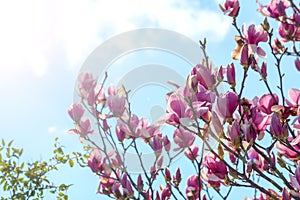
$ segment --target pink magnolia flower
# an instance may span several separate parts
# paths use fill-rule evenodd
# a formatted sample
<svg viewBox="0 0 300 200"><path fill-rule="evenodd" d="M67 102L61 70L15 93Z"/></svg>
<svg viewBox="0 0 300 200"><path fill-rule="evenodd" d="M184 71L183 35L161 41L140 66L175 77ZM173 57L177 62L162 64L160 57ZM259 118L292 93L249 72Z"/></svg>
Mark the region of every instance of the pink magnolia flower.
<svg viewBox="0 0 300 200"><path fill-rule="evenodd" d="M290 41L300 41L300 27L292 22L294 21L292 20L287 20L287 22L281 22L278 30L279 34L283 39L285 42Z"/></svg>
<svg viewBox="0 0 300 200"><path fill-rule="evenodd" d="M182 128L178 128L174 131L173 138L174 141L179 147L174 150L178 150L182 148L186 148L190 146L194 143L195 138L195 134L188 131Z"/></svg>
<svg viewBox="0 0 300 200"><path fill-rule="evenodd" d="M119 186L118 182L117 184L115 180L114 178L108 178L109 176L107 177L101 177L100 183L98 189L97 188L98 193L108 195L113 193L112 189L113 189L113 186L116 191L116 187L115 187L114 187L116 184Z"/></svg>
<svg viewBox="0 0 300 200"><path fill-rule="evenodd" d="M169 98L167 104L167 108L166 119L167 123L171 124L172 125L176 125L180 124L180 119L183 118L189 118L192 116L192 112L183 98L179 94L173 93Z"/></svg>
<svg viewBox="0 0 300 200"><path fill-rule="evenodd" d="M282 191L282 200L291 200L291 197L289 192L285 186Z"/></svg>
<svg viewBox="0 0 300 200"><path fill-rule="evenodd" d="M72 120L76 122L80 122L79 121L83 115L85 111L81 103L75 103L71 105L68 109L68 113Z"/></svg>
<svg viewBox="0 0 300 200"><path fill-rule="evenodd" d="M266 80L267 74L267 63L265 62L263 62L261 68L258 69L259 74L260 73L263 80Z"/></svg>
<svg viewBox="0 0 300 200"><path fill-rule="evenodd" d="M224 179L227 174L228 173L227 168L224 162L215 156L214 154L210 153L206 155L205 155L203 159L204 166L208 169L207 175L214 175L214 177L212 176L210 177L206 176L209 178L213 178L212 181L218 181L222 179Z"/></svg>
<svg viewBox="0 0 300 200"><path fill-rule="evenodd" d="M272 112L271 108L273 107L271 106L278 104L279 100L278 96L274 93L273 95L269 94L265 94L260 97L258 102L260 110L265 113L267 114L271 114Z"/></svg>
<svg viewBox="0 0 300 200"><path fill-rule="evenodd" d="M218 135L222 133L223 133L223 126L216 112L213 111L212 113L212 117L211 122L212 120L212 125L217 134Z"/></svg>
<svg viewBox="0 0 300 200"><path fill-rule="evenodd" d="M299 89L291 88L290 90L289 88L288 95L290 99L290 101L287 101L287 104L292 107L296 107L300 105L300 91Z"/></svg>
<svg viewBox="0 0 300 200"><path fill-rule="evenodd" d="M120 182L122 186L123 190L123 195L128 198L133 196L134 194L134 193L130 180L128 178L126 173L125 172Z"/></svg>
<svg viewBox="0 0 300 200"><path fill-rule="evenodd" d="M218 99L217 100L217 113L218 113L220 117L224 118L228 118L232 117L232 116L238 105L238 95L234 92L229 91L224 94L220 95Z"/></svg>
<svg viewBox="0 0 300 200"><path fill-rule="evenodd" d="M259 7L261 7L257 10L263 14L263 15L271 17L276 19L282 16L285 16L286 14L285 10L290 6L290 2L287 0L271 0L267 6L264 6L258 2Z"/></svg>
<svg viewBox="0 0 300 200"><path fill-rule="evenodd" d="M265 162L263 157L259 154L252 148L250 148L247 153L248 157L247 171L249 174L252 171L253 167L253 165L262 171L264 171L264 166Z"/></svg>
<svg viewBox="0 0 300 200"><path fill-rule="evenodd" d="M286 137L288 136L288 132L287 125L285 124L282 125L281 120L277 113L273 113L271 120L271 124L270 129L271 134L273 134L273 135L281 138Z"/></svg>
<svg viewBox="0 0 300 200"><path fill-rule="evenodd" d="M278 141L279 142L276 142L275 146L277 149L279 155L284 156L288 159L294 161L299 159L300 153L299 155L300 149L298 146L300 145L300 136L298 135L295 139L292 137L288 137L287 142L289 142L293 148L293 149L290 148Z"/></svg>
<svg viewBox="0 0 300 200"><path fill-rule="evenodd" d="M250 114L251 112L251 118L250 122L252 122L253 128L257 131L258 135L258 139L261 140L264 136L264 132L269 124L271 123L271 117L268 115L260 111L261 110L257 107L259 106L254 106L256 107L251 108Z"/></svg>
<svg viewBox="0 0 300 200"><path fill-rule="evenodd" d="M257 137L258 133L258 131L256 129L254 124L250 121L250 122L249 122L245 124L243 124L242 128L245 135L245 138L247 142L250 142L251 140L255 141Z"/></svg>
<svg viewBox="0 0 300 200"><path fill-rule="evenodd" d="M96 99L95 98L95 90L94 92L97 83L96 79L94 79L93 75L90 73L84 72L86 73L83 73L79 74L77 81L78 81L78 88L80 96L84 99L87 100L89 106L90 104L90 106L94 105Z"/></svg>
<svg viewBox="0 0 300 200"><path fill-rule="evenodd" d="M235 87L236 82L235 79L235 68L233 63L232 62L229 66L228 64L227 71L227 82L231 85L233 86L231 87Z"/></svg>
<svg viewBox="0 0 300 200"><path fill-rule="evenodd" d="M173 181L176 187L178 187L181 182L182 178L180 168L177 168L176 173L177 174L173 175Z"/></svg>
<svg viewBox="0 0 300 200"><path fill-rule="evenodd" d="M164 160L164 156L161 156L157 159L156 164L156 168L158 169L162 169L163 162Z"/></svg>
<svg viewBox="0 0 300 200"><path fill-rule="evenodd" d="M299 192L300 190L300 166L298 165L295 171L295 175L290 175L290 180L291 184L294 188L295 190Z"/></svg>
<svg viewBox="0 0 300 200"><path fill-rule="evenodd" d="M199 180L200 182L198 175L193 175L189 177L187 181L186 192L186 194L187 198L191 200L195 200L199 198L199 192L201 188L201 183L202 185L201 181L199 184Z"/></svg>
<svg viewBox="0 0 300 200"><path fill-rule="evenodd" d="M124 113L125 109L126 98L124 96L120 95L114 95L112 96L108 96L107 99L107 103L110 110L113 114L113 116L120 116Z"/></svg>
<svg viewBox="0 0 300 200"><path fill-rule="evenodd" d="M192 70L191 75L195 75L198 82L200 84L206 88L206 89L210 89L214 86L215 82L214 76L213 75L210 69L209 69L203 65L199 64L197 64Z"/></svg>
<svg viewBox="0 0 300 200"><path fill-rule="evenodd" d="M149 143L152 148L154 151L157 157L161 154L163 146L162 142L163 142L161 137L158 135L156 135L152 138L151 138Z"/></svg>
<svg viewBox="0 0 300 200"><path fill-rule="evenodd" d="M117 95L117 91L115 87L113 85L109 85L108 88L108 95L115 96L113 95Z"/></svg>
<svg viewBox="0 0 300 200"><path fill-rule="evenodd" d="M137 137L136 130L137 127L139 123L139 120L137 116L133 114L130 118L130 128L127 123L122 121L123 120L118 119L117 121L116 128L116 134L119 141L122 142L126 137L126 139L134 137Z"/></svg>
<svg viewBox="0 0 300 200"><path fill-rule="evenodd" d="M216 94L215 93L211 91L206 89L201 85L199 84L197 88L197 90L194 97L196 98L192 98L193 102L195 102L200 105L201 105L202 109L205 109L205 107L208 107L210 111L212 108L212 104L214 103L216 96ZM199 117L202 114L198 114Z"/></svg>
<svg viewBox="0 0 300 200"><path fill-rule="evenodd" d="M248 172L250 173L252 171L253 167L254 164L255 166L255 167L262 171L265 171L269 169L270 167L268 163L263 157L262 155L261 155L252 148L250 148L247 153L248 156L247 171ZM275 164L275 156L273 152L272 151L271 158L273 163Z"/></svg>
<svg viewBox="0 0 300 200"><path fill-rule="evenodd" d="M249 57L249 52L248 45L244 45L244 46L239 49L241 50L235 49L232 54L236 57L234 57L235 60L240 59L240 61L241 65L246 66L246 67L250 65L251 63L251 59Z"/></svg>
<svg viewBox="0 0 300 200"><path fill-rule="evenodd" d="M198 154L198 151L199 149L197 145L193 144L191 147L186 150L185 151L184 153L187 157L189 159L192 161L193 161L197 158Z"/></svg>
<svg viewBox="0 0 300 200"><path fill-rule="evenodd" d="M239 124L237 120L235 120L232 125L229 125L228 128L228 134L230 138L231 141L235 147L238 147L240 143L240 138L241 134L240 129L241 129Z"/></svg>
<svg viewBox="0 0 300 200"><path fill-rule="evenodd" d="M171 174L169 168L165 168L165 173L164 177L166 182L170 182L172 179Z"/></svg>
<svg viewBox="0 0 300 200"><path fill-rule="evenodd" d="M102 154L100 150L96 148L92 150L88 159L88 165L94 173L96 173L103 170L102 165L103 165L102 158Z"/></svg>
<svg viewBox="0 0 300 200"><path fill-rule="evenodd" d="M245 42L248 46L248 57L257 53L257 55L261 57L265 57L266 55L265 51L260 47L258 46L260 42L267 42L268 40L268 35L261 25L256 26L253 24L250 25L246 31L245 23L242 28L245 41Z"/></svg>
<svg viewBox="0 0 300 200"><path fill-rule="evenodd" d="M85 137L86 135L94 133L94 130L91 130L91 122L89 118L88 117L84 117L80 119L79 123L75 125L75 129L71 129L67 132L74 134L79 134L81 137Z"/></svg>
<svg viewBox="0 0 300 200"><path fill-rule="evenodd" d="M106 99L107 104L110 110L111 113L112 111L113 116L119 117L120 116L124 113L125 109L126 99L125 94L121 91L117 92L117 91L113 85L110 85L108 89L108 93L109 95Z"/></svg>
<svg viewBox="0 0 300 200"><path fill-rule="evenodd" d="M239 1L237 0L226 0L224 4L223 5L219 4L219 6L224 13L224 14L228 15L232 17L234 17L238 16L238 13L240 8Z"/></svg>
<svg viewBox="0 0 300 200"><path fill-rule="evenodd" d="M161 198L162 200L166 200L170 198L171 196L170 186L171 187L169 184L167 187L163 188L161 194Z"/></svg>
<svg viewBox="0 0 300 200"><path fill-rule="evenodd" d="M166 151L169 152L171 147L171 145L170 140L169 140L167 135L163 137L163 145Z"/></svg>
<svg viewBox="0 0 300 200"><path fill-rule="evenodd" d="M215 72L217 74L214 76L218 78L216 79L220 82L222 82L224 78L224 70L223 66L218 67L220 68Z"/></svg>
<svg viewBox="0 0 300 200"><path fill-rule="evenodd" d="M143 181L141 174L139 174L137 180L137 184L138 190L139 192L143 191L144 184Z"/></svg>

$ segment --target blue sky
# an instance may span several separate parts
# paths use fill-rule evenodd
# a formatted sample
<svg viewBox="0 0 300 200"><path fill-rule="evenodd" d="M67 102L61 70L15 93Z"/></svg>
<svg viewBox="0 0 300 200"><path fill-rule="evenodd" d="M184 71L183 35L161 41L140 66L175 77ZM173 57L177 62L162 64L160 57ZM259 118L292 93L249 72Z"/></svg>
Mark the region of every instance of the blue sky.
<svg viewBox="0 0 300 200"><path fill-rule="evenodd" d="M0 38L0 89L1 93L0 106L0 137L8 140L13 139L16 146L25 148L25 159L29 160L48 158L53 146L54 138L58 136L68 151L82 150L77 136L67 134L66 130L72 127L72 123L67 114L66 109L72 102L75 79L82 64L89 54L92 51L104 41L114 35L137 28L152 27L170 29L186 35L196 41L204 37L208 38L208 53L216 66L225 65L231 62L230 53L235 46L232 38L235 34L230 25L231 21L221 13L218 7L218 1L206 0L176 0L148 1L144 0L122 1L89 0L85 1L33 0L25 1L18 0L0 1L0 23L1 27ZM71 171L64 170L55 176L58 181L74 184L69 193L71 199L101 199L95 192L99 180L88 170L76 169ZM238 22L254 23L262 17L257 13L247 14L247 9L255 11L256 7L255 0L243 2L242 15ZM252 89L245 89L248 94L253 96L253 88L262 88L261 93L266 92L262 85L254 85ZM298 74L294 73L286 79L294 80ZM288 86L299 84L289 81ZM251 80L258 80L257 76L251 76Z"/></svg>

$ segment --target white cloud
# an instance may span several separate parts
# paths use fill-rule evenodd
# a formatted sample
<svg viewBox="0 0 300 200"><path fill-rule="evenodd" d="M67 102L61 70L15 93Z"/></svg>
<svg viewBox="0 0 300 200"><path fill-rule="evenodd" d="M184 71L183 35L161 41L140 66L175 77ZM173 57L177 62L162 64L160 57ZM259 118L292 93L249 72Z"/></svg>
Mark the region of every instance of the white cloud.
<svg viewBox="0 0 300 200"><path fill-rule="evenodd" d="M152 0L154 1L140 0L123 1L115 0L90 0L86 1L76 0L66 0L62 1L56 0L30 0L26 1L20 0L13 0L9 1L1 1L0 10L1 38L0 36L0 52L1 56L0 67L1 72L7 70L20 72L24 70L24 66L28 68L37 76L44 76L49 67L49 59L59 51L65 54L67 60L71 67L78 69L89 53L103 41L108 38L119 33L137 28L148 27L156 27L170 29L181 33L193 38L197 41L205 36L212 42L222 40L225 36L229 29L230 21L219 12L217 6L215 11L202 9L199 1L193 0ZM64 48L58 50L57 47Z"/></svg>
<svg viewBox="0 0 300 200"><path fill-rule="evenodd" d="M136 28L149 27L158 27L173 30L191 37L197 41L206 36L209 40L218 42L224 38L229 29L230 21L219 12L217 5L215 11L201 9L201 5L199 5L199 1L192 0L178 0L150 1L142 0L120 1L116 0L80 1L68 0L70 1L62 1L58 3L57 16L58 24L56 29L60 38L62 39L66 49L66 53L71 65L74 66L80 62L102 41L113 35Z"/></svg>
<svg viewBox="0 0 300 200"><path fill-rule="evenodd" d="M48 133L56 133L57 131L57 127L55 126L51 126L49 127L48 128Z"/></svg>

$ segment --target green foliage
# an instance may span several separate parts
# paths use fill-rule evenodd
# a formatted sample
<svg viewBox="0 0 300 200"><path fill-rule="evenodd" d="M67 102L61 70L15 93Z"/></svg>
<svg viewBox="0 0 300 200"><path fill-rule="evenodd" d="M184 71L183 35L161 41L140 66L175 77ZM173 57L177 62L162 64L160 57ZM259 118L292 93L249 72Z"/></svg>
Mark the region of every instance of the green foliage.
<svg viewBox="0 0 300 200"><path fill-rule="evenodd" d="M45 194L51 194L55 195L57 200L67 200L68 198L67 192L71 185L63 184L56 184L48 179L49 173L53 171L58 171L58 165L62 164L66 164L73 168L75 160L81 167L87 166L85 160L85 155L74 151L72 154L66 154L63 150L63 146L60 145L56 137L53 151L54 155L53 157L46 161L44 160L40 161L24 162L20 159L23 153L23 149L13 148L13 140L6 144L3 138L0 145L0 199L5 200L9 199L14 200L32 199L36 200L40 199L44 199Z"/></svg>

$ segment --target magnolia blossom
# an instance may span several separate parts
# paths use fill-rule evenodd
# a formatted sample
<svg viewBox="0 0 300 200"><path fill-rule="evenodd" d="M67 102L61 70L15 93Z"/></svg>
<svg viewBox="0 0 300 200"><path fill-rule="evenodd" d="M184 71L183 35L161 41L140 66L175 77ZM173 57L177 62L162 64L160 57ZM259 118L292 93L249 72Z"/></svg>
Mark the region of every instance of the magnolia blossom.
<svg viewBox="0 0 300 200"><path fill-rule="evenodd" d="M134 193L130 180L129 180L127 175L125 172L120 182L122 186L123 190L123 196L127 197L128 198L133 196L134 194Z"/></svg>
<svg viewBox="0 0 300 200"><path fill-rule="evenodd" d="M224 13L225 14L229 16L234 17L238 16L238 13L240 8L239 1L237 0L226 0L224 4L223 5L219 4L219 6Z"/></svg>
<svg viewBox="0 0 300 200"><path fill-rule="evenodd" d="M136 137L136 129L139 123L139 120L137 116L136 115L132 115L130 118L130 126L128 126L128 124L120 119L117 120L116 129L116 134L119 141L122 142L125 138L127 139L132 137Z"/></svg>
<svg viewBox="0 0 300 200"><path fill-rule="evenodd" d="M238 95L234 92L229 91L224 94L220 95L217 100L217 112L221 118L227 118L232 117L232 116L238 105Z"/></svg>
<svg viewBox="0 0 300 200"><path fill-rule="evenodd" d="M205 66L200 64L197 64L192 70L191 75L195 75L198 82L200 84L206 88L206 89L210 89L214 86L215 82L215 80L213 74L211 70Z"/></svg>
<svg viewBox="0 0 300 200"><path fill-rule="evenodd" d="M289 147L284 144L283 145L280 141L276 142L275 147L276 147L279 154L279 155L284 156L288 159L294 161L298 159L300 155L300 148L298 147L300 144L300 136L298 135L295 139L292 137L288 137L287 142L289 142L291 144L292 148Z"/></svg>
<svg viewBox="0 0 300 200"><path fill-rule="evenodd" d="M96 80L91 73L84 72L84 73L79 74L77 81L78 81L78 86L79 94L83 99L87 101L88 105L93 106L96 100L95 88L97 83Z"/></svg>
<svg viewBox="0 0 300 200"><path fill-rule="evenodd" d="M165 168L165 173L164 177L166 182L170 182L172 180L171 173L169 168Z"/></svg>
<svg viewBox="0 0 300 200"><path fill-rule="evenodd" d="M84 117L80 119L79 123L75 124L75 129L71 129L67 132L74 134L78 134L82 137L84 138L86 135L94 133L94 130L91 129L91 123L90 118L86 117Z"/></svg>
<svg viewBox="0 0 300 200"><path fill-rule="evenodd" d="M166 152L169 152L171 147L171 143L167 135L163 137L163 145Z"/></svg>
<svg viewBox="0 0 300 200"><path fill-rule="evenodd" d="M274 135L272 136L278 136L276 137L282 138L288 136L288 129L286 124L282 124L281 121L281 120L277 113L273 113L271 120L270 132Z"/></svg>
<svg viewBox="0 0 300 200"><path fill-rule="evenodd" d="M290 90L289 88L288 95L289 99L290 97L290 101L286 101L289 106L294 107L298 107L300 104L300 90L295 88L291 88Z"/></svg>
<svg viewBox="0 0 300 200"><path fill-rule="evenodd" d="M166 200L170 198L171 196L170 186L171 187L170 185L166 186L168 187L162 188L161 196L161 200Z"/></svg>
<svg viewBox="0 0 300 200"><path fill-rule="evenodd" d="M203 157L203 163L205 167L207 170L202 169L201 174L202 178L212 186L215 188L219 188L222 183L223 185L223 180L224 180L228 173L226 164L221 160L211 153L209 153Z"/></svg>
<svg viewBox="0 0 300 200"><path fill-rule="evenodd" d="M100 150L96 148L94 148L90 154L90 155L88 159L88 165L91 169L92 171L96 173L97 172L103 170L102 154Z"/></svg>
<svg viewBox="0 0 300 200"><path fill-rule="evenodd" d="M113 114L113 116L120 116L124 113L125 109L125 105L126 101L125 97L121 95L115 95L111 96L108 96L107 99L107 103L110 110Z"/></svg>
<svg viewBox="0 0 300 200"><path fill-rule="evenodd" d="M115 179L112 177L113 178L109 178L109 174L108 173L108 177L101 177L101 178L98 189L97 188L98 192L98 193L103 194L112 194L117 191L120 186L120 183L117 183ZM120 191L118 195L115 196L121 196L121 195Z"/></svg>
<svg viewBox="0 0 300 200"><path fill-rule="evenodd" d="M202 184L199 179L198 175L193 175L189 177L187 181L186 191L186 195L188 199L193 200L199 199L198 198L199 192L201 188L201 184Z"/></svg>
<svg viewBox="0 0 300 200"><path fill-rule="evenodd" d="M181 173L180 168L177 168L175 175L173 175L173 181L176 187L178 187L181 182L182 178L182 177Z"/></svg>
<svg viewBox="0 0 300 200"><path fill-rule="evenodd" d="M228 134L230 138L231 141L235 147L239 146L241 133L240 128L241 130L241 128L237 120L235 120L232 125L229 125L228 128Z"/></svg>
<svg viewBox="0 0 300 200"><path fill-rule="evenodd" d="M227 82L231 85L233 86L231 87L235 87L236 84L235 79L235 68L233 63L232 62L229 66L228 64L227 71Z"/></svg>
<svg viewBox="0 0 300 200"><path fill-rule="evenodd" d="M251 172L253 168L253 166L254 164L256 168L262 171L268 170L269 168L268 162L256 151L255 152L254 148L250 148L247 152L248 158L247 168L247 172ZM275 158L273 154L272 155L274 165L275 163Z"/></svg>
<svg viewBox="0 0 300 200"><path fill-rule="evenodd" d="M264 15L269 17L276 18L276 19L282 16L285 16L286 14L285 10L290 6L290 4L289 0L271 0L268 5L264 6L260 3L258 1L258 4L260 8L257 10L260 12Z"/></svg>
<svg viewBox="0 0 300 200"><path fill-rule="evenodd" d="M144 184L141 174L139 174L136 182L137 183L138 191L141 192L143 190Z"/></svg>
<svg viewBox="0 0 300 200"><path fill-rule="evenodd" d="M192 161L193 161L197 158L198 154L198 151L199 149L197 145L194 144L186 150L184 151L186 152L184 152L187 157L188 158Z"/></svg>
<svg viewBox="0 0 300 200"><path fill-rule="evenodd" d="M290 192L288 191L286 187L282 190L282 200L291 200Z"/></svg>
<svg viewBox="0 0 300 200"><path fill-rule="evenodd" d="M256 26L252 23L246 30L246 25L244 24L242 28L243 35L244 39L240 37L236 37L235 39L238 45L237 46L232 53L232 58L236 60L239 59L242 65L247 66L254 64L257 62L254 58L254 54L257 54L258 56L263 58L267 56L265 52L259 45L260 42L267 42L268 40L268 34L263 28L261 25Z"/></svg>
<svg viewBox="0 0 300 200"><path fill-rule="evenodd" d="M174 131L173 138L174 142L180 147L175 149L176 150L178 150L182 148L186 148L190 146L194 143L195 138L195 134L188 131L182 128L179 128Z"/></svg>
<svg viewBox="0 0 300 200"><path fill-rule="evenodd" d="M283 39L285 42L292 41L300 41L300 28L298 24L294 23L294 19L293 21L294 16L290 16L291 19L286 21L287 22L281 22L278 30L279 34Z"/></svg>
<svg viewBox="0 0 300 200"><path fill-rule="evenodd" d="M68 113L72 120L76 122L80 122L79 121L82 117L85 111L81 103L75 103L71 105L68 109Z"/></svg>
<svg viewBox="0 0 300 200"><path fill-rule="evenodd" d="M296 192L297 190L298 192L297 196L300 197L299 190L300 192L300 166L298 165L295 171L295 175L290 175L290 180L291 184Z"/></svg>
<svg viewBox="0 0 300 200"><path fill-rule="evenodd" d="M208 154L204 156L203 160L204 166L208 169L208 173L211 174L213 174L220 179L224 179L226 174L228 173L227 168L224 162L218 158L213 154L212 153L208 153Z"/></svg>
<svg viewBox="0 0 300 200"><path fill-rule="evenodd" d="M260 42L267 42L268 40L268 35L261 25L256 26L253 24L250 25L246 31L246 26L244 23L243 28L242 26L245 42L248 46L248 49L249 55L256 53L261 57L265 57L266 55L265 51L260 47L258 46Z"/></svg>
<svg viewBox="0 0 300 200"><path fill-rule="evenodd" d="M271 108L273 107L271 106L278 104L279 100L278 96L275 94L266 94L262 95L259 99L259 102L258 102L260 110L265 113L267 114L271 114L272 112Z"/></svg>
<svg viewBox="0 0 300 200"><path fill-rule="evenodd" d="M159 134L157 135L156 135L152 138L151 139L149 143L156 155L157 156L159 156L161 154L163 146L163 143L162 138L160 134Z"/></svg>
<svg viewBox="0 0 300 200"><path fill-rule="evenodd" d="M173 93L169 98L167 104L167 108L166 119L167 123L174 125L176 125L180 124L180 119L185 118L190 118L192 114L192 112L185 101L179 94Z"/></svg>

